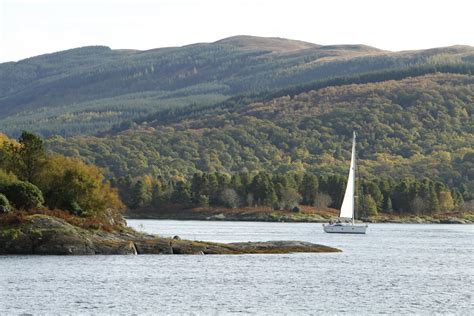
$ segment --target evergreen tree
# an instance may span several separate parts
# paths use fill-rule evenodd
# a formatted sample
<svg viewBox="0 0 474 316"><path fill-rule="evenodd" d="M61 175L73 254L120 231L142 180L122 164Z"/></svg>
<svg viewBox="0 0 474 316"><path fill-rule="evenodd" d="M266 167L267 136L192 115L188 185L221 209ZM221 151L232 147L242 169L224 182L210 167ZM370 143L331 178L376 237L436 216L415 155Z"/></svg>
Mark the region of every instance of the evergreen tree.
<svg viewBox="0 0 474 316"><path fill-rule="evenodd" d="M259 205L264 205L271 206L277 201L277 197L274 189L273 184L268 174L264 172L259 172L254 178L250 187L252 194L253 192L253 197L254 201Z"/></svg>
<svg viewBox="0 0 474 316"><path fill-rule="evenodd" d="M301 195L302 199L302 203L305 205L314 205L315 201L316 194L318 193L318 189L319 189L317 177L311 174L306 173L304 176L302 181L299 187L299 194Z"/></svg>
<svg viewBox="0 0 474 316"><path fill-rule="evenodd" d="M153 207L158 208L164 203L162 190L161 183L154 183L153 188L152 186L151 204Z"/></svg>
<svg viewBox="0 0 474 316"><path fill-rule="evenodd" d="M410 204L412 200L411 181L408 179L404 179L394 188L393 205L395 210L403 214L404 213L408 213L410 210Z"/></svg>
<svg viewBox="0 0 474 316"><path fill-rule="evenodd" d="M364 182L364 192L368 194L373 198L376 203L378 208L381 208L383 204L383 196L376 182L369 181L365 181L367 182Z"/></svg>
<svg viewBox="0 0 474 316"><path fill-rule="evenodd" d="M15 164L17 170L17 174L20 179L26 181L33 183L37 183L36 181L36 177L43 167L45 160L45 156L44 143L42 139L38 136L32 133L27 132L23 131L18 141L21 145L18 149L15 156L16 159Z"/></svg>
<svg viewBox="0 0 474 316"><path fill-rule="evenodd" d="M147 205L151 202L152 197L149 191L149 189L147 185L144 181L140 179L135 184L133 188L133 202L132 207L134 208L138 208L143 207Z"/></svg>
<svg viewBox="0 0 474 316"><path fill-rule="evenodd" d="M190 191L192 202L195 204L199 204L199 202L201 195L209 194L208 193L208 179L207 175L198 173L195 173L192 178L191 181Z"/></svg>
<svg viewBox="0 0 474 316"><path fill-rule="evenodd" d="M178 181L175 186L173 192L172 190L171 198L171 202L185 206L186 206L190 205L191 201L191 196L189 190L189 189L184 181Z"/></svg>
<svg viewBox="0 0 474 316"><path fill-rule="evenodd" d="M218 205L219 201L220 192L219 181L217 173L209 173L207 179L208 177L208 185L206 195L210 196L209 197L209 201L210 205Z"/></svg>

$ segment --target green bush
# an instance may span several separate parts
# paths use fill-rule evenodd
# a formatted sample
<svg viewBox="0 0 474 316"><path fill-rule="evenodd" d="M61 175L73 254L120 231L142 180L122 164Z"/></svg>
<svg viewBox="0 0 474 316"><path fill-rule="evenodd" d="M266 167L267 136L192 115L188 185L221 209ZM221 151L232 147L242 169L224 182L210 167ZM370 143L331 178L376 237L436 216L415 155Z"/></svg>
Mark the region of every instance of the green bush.
<svg viewBox="0 0 474 316"><path fill-rule="evenodd" d="M0 213L6 213L10 212L11 209L10 204L8 200L5 195L4 195L0 193Z"/></svg>
<svg viewBox="0 0 474 316"><path fill-rule="evenodd" d="M27 210L39 207L44 203L43 195L39 188L32 184L28 182L23 182L19 181L9 185L5 189L5 194L15 207L19 209L23 209Z"/></svg>

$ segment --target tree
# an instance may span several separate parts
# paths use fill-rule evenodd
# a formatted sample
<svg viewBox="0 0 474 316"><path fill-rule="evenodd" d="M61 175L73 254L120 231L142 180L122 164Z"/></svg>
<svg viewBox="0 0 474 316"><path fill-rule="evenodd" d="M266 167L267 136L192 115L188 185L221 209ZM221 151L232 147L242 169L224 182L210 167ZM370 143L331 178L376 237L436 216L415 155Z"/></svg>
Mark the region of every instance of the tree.
<svg viewBox="0 0 474 316"><path fill-rule="evenodd" d="M301 200L301 196L297 191L296 189L289 187L285 188L280 189L280 200L278 201L278 205L282 208L286 210L291 210L298 205Z"/></svg>
<svg viewBox="0 0 474 316"><path fill-rule="evenodd" d="M365 190L364 188L364 192L368 194L373 198L376 203L378 208L381 208L383 204L383 196L376 182L368 181L364 184Z"/></svg>
<svg viewBox="0 0 474 316"><path fill-rule="evenodd" d="M206 193L209 197L209 201L211 205L217 205L219 201L219 194L220 192L219 181L218 177L216 173L211 173L207 175L208 181L207 191Z"/></svg>
<svg viewBox="0 0 474 316"><path fill-rule="evenodd" d="M32 133L27 132L23 131L18 141L20 145L17 150L15 155L17 159L16 163L17 167L17 174L21 180L27 181L35 183L36 177L43 167L45 160L45 156L44 143L42 139L38 136Z"/></svg>
<svg viewBox="0 0 474 316"><path fill-rule="evenodd" d="M41 207L44 202L44 199L42 193L39 188L32 184L28 182L18 181L6 187L4 192L8 199L18 209L30 210L31 209Z"/></svg>
<svg viewBox="0 0 474 316"><path fill-rule="evenodd" d="M0 213L6 213L10 212L11 208L10 204L6 196L0 193Z"/></svg>
<svg viewBox="0 0 474 316"><path fill-rule="evenodd" d="M335 207L339 207L342 203L343 196L346 184L346 178L341 176L335 175L324 177L320 178L320 191L330 195L332 201L331 205Z"/></svg>
<svg viewBox="0 0 474 316"><path fill-rule="evenodd" d="M365 210L368 216L376 216L378 213L377 209L377 205L375 201L370 194L365 194L364 197Z"/></svg>
<svg viewBox="0 0 474 316"><path fill-rule="evenodd" d="M410 203L412 199L411 192L412 182L408 179L404 179L394 188L393 201L392 199L393 205L395 210L399 211L400 213L404 213L409 212L410 208Z"/></svg>
<svg viewBox="0 0 474 316"><path fill-rule="evenodd" d="M440 210L443 212L449 212L453 210L455 208L454 201L451 195L451 192L447 191L441 191L439 194L439 202Z"/></svg>
<svg viewBox="0 0 474 316"><path fill-rule="evenodd" d="M1 169L0 170L0 191L7 186L13 183L18 181L18 179L14 174L10 172L6 172L5 170Z"/></svg>
<svg viewBox="0 0 474 316"><path fill-rule="evenodd" d="M423 214L426 210L427 206L427 204L423 198L417 196L417 197L414 198L411 203L412 204L411 209L414 214L419 215Z"/></svg>
<svg viewBox="0 0 474 316"><path fill-rule="evenodd" d="M178 181L175 186L174 190L171 195L171 200L173 203L180 204L186 206L190 205L191 199L189 189L184 181Z"/></svg>
<svg viewBox="0 0 474 316"><path fill-rule="evenodd" d="M198 204L200 207L204 207L205 208L209 207L209 197L206 195L200 195L198 200Z"/></svg>
<svg viewBox="0 0 474 316"><path fill-rule="evenodd" d="M259 205L266 205L271 206L277 201L277 197L274 189L273 184L268 174L264 172L259 172L254 178L250 187L250 191L253 193L253 197L254 201Z"/></svg>
<svg viewBox="0 0 474 316"><path fill-rule="evenodd" d="M434 187L432 184L429 189L428 200L429 206L429 210L431 214L434 214L439 212L440 211L440 207L439 200Z"/></svg>
<svg viewBox="0 0 474 316"><path fill-rule="evenodd" d="M332 199L330 195L325 193L317 192L319 193L316 193L314 202L314 206L318 208L325 208L329 207L332 203Z"/></svg>
<svg viewBox="0 0 474 316"><path fill-rule="evenodd" d="M318 191L318 182L317 177L311 174L306 173L304 176L302 181L299 187L299 192L302 198L302 203L306 205L313 205L315 202L315 198Z"/></svg>
<svg viewBox="0 0 474 316"><path fill-rule="evenodd" d="M161 182L155 182L153 185L151 199L151 205L156 208L159 208L164 201L163 189L162 186Z"/></svg>
<svg viewBox="0 0 474 316"><path fill-rule="evenodd" d="M45 204L51 208L56 208L71 211L75 213L80 209L80 215L96 215L105 214L107 209L117 211L123 209L123 204L118 196L117 190L110 187L109 183L105 181L100 169L92 165L88 165L78 159L56 155L49 157L39 177L39 186L45 195Z"/></svg>
<svg viewBox="0 0 474 316"><path fill-rule="evenodd" d="M208 188L209 184L207 175L198 173L195 173L191 179L190 192L193 204L200 204L200 200L202 195L204 195L208 194Z"/></svg>
<svg viewBox="0 0 474 316"><path fill-rule="evenodd" d="M149 189L145 181L139 180L135 183L133 190L133 196L132 194L133 199L132 206L134 208L138 208L143 207L147 205L151 202L152 197L149 191Z"/></svg>
<svg viewBox="0 0 474 316"><path fill-rule="evenodd" d="M238 195L234 189L228 188L226 188L222 191L221 196L221 201L223 202L224 206L231 208L236 208L239 204L240 200Z"/></svg>

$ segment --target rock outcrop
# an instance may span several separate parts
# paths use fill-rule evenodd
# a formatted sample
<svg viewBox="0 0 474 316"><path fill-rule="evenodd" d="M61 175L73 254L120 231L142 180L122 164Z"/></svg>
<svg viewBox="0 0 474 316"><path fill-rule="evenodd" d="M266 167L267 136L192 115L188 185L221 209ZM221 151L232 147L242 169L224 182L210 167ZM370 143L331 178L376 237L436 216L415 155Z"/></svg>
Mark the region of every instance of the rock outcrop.
<svg viewBox="0 0 474 316"><path fill-rule="evenodd" d="M72 255L91 255L95 254L104 255L119 254L123 255L134 254L239 254L313 252L338 252L338 249L306 242L292 241L282 241L235 243L228 244L165 238L136 232L130 229L119 232L91 231L74 226L59 218L39 214L28 216L25 223L0 227L0 254Z"/></svg>

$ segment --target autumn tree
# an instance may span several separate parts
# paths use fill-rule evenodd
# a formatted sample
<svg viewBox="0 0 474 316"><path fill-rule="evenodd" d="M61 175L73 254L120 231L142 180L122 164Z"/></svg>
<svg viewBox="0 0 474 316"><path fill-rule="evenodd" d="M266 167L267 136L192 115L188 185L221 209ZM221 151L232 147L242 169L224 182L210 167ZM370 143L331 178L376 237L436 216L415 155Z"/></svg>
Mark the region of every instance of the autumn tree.
<svg viewBox="0 0 474 316"><path fill-rule="evenodd" d="M378 214L377 205L377 204L370 194L365 194L364 197L364 202L365 212L366 212L368 216L375 216Z"/></svg>
<svg viewBox="0 0 474 316"><path fill-rule="evenodd" d="M99 168L86 164L79 159L69 158L62 156L56 155L49 157L39 177L39 185L45 196L45 204L51 208L55 208L67 210L83 215L103 214L108 209L119 210L123 208L123 204L118 196L116 189L112 189L109 183L105 182L102 174Z"/></svg>
<svg viewBox="0 0 474 316"><path fill-rule="evenodd" d="M440 210L443 212L449 212L453 210L455 206L454 203L454 201L451 195L451 192L447 191L441 191L439 194L439 202Z"/></svg>

